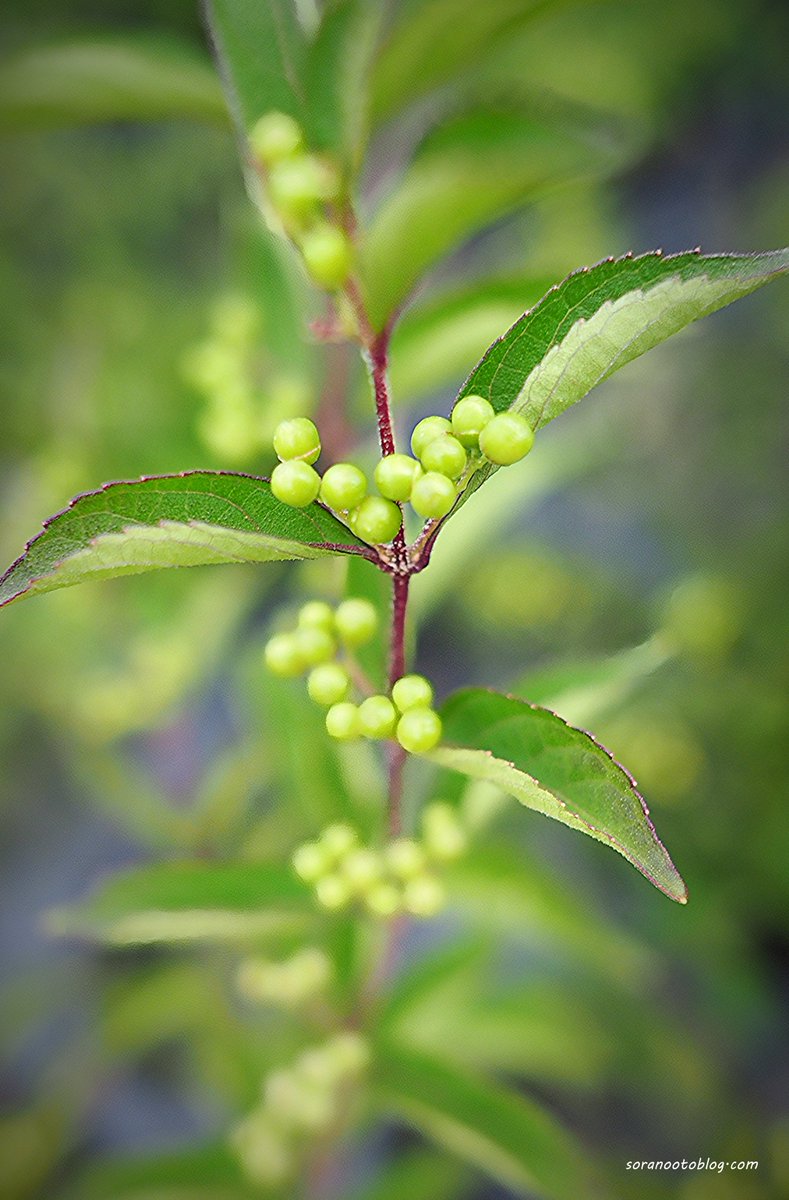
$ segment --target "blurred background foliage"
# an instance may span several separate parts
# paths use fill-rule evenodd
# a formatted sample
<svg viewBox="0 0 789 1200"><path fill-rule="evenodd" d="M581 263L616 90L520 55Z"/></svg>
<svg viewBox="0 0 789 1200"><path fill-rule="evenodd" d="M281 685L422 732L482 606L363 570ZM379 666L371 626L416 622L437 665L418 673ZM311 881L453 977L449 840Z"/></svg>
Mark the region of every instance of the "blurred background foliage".
<svg viewBox="0 0 789 1200"><path fill-rule="evenodd" d="M634 772L692 896L686 911L668 903L616 857L476 785L458 799L478 826L474 852L455 872L449 915L413 932L381 1024L397 1045L502 1078L561 1118L602 1171L602 1197L763 1200L789 1194L789 927L787 526L785 389L789 292L782 286L747 300L633 364L542 437L527 466L500 474L440 539L431 569L414 582L417 660L442 691L468 681L507 687L588 727ZM342 595L345 569L325 564L193 571L86 586L9 610L0 623L0 739L2 824L0 1194L9 1197L220 1199L257 1194L224 1149L227 1129L254 1103L262 1074L305 1040L298 1020L239 996L236 969L250 950L285 953L309 935L332 948L341 981L348 952L345 922L306 913L300 929L268 928L243 886L245 864L282 870L296 843L335 816L375 812L380 786L371 761L336 756L289 685L263 678L260 647L277 615L309 594ZM197 6L178 0L8 0L0 65L1 504L0 545L8 562L45 515L103 479L201 466L267 471L272 425L293 412L316 412L333 453L374 454L364 372L343 346L316 344L306 329L321 307L250 205ZM372 79L373 142L365 170L368 266L383 309L428 270L394 337L392 373L401 437L424 412L448 411L457 386L489 342L570 268L631 249L757 250L787 243L789 13L770 0L489 4L466 8L437 40L435 12L453 15L450 0L405 0L386 9L387 33ZM336 1193L352 1200L529 1195L422 1141L376 1111L342 1147ZM236 865L217 891L146 925L145 886L161 909L156 871L181 858ZM759 1172L662 1177L625 1171L627 1159L759 1159ZM119 868L143 872L131 898L111 880ZM434 785L414 771L411 806ZM493 183L476 195L471 170Z"/></svg>

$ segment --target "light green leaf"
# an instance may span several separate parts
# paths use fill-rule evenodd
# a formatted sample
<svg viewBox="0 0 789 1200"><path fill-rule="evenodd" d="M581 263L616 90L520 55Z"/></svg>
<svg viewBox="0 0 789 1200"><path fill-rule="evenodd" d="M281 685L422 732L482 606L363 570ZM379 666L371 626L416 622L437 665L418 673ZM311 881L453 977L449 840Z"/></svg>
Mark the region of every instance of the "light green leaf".
<svg viewBox="0 0 789 1200"><path fill-rule="evenodd" d="M351 167L358 165L365 131L368 90L368 72L382 13L381 7L366 0L330 0L323 11L317 31L308 51L304 74L307 103L306 121L309 144L317 149L333 152Z"/></svg>
<svg viewBox="0 0 789 1200"><path fill-rule="evenodd" d="M571 1200L590 1195L590 1173L568 1134L543 1110L529 1100L441 1060L416 1052L398 1043L383 1043L376 1048L377 1092L385 1107L459 1158L490 1175L521 1196Z"/></svg>
<svg viewBox="0 0 789 1200"><path fill-rule="evenodd" d="M228 123L227 107L217 79L209 61L196 54L192 48L167 39L105 38L25 48L0 65L0 129L58 128L69 125L124 120L139 121L188 118L220 124Z"/></svg>
<svg viewBox="0 0 789 1200"><path fill-rule="evenodd" d="M444 743L428 756L439 765L494 784L531 808L584 833L616 849L669 898L685 903L688 891L652 826L645 804L630 776L590 734L572 727L551 711L486 689L469 689L453 694L443 707Z"/></svg>
<svg viewBox="0 0 789 1200"><path fill-rule="evenodd" d="M160 943L187 943L197 941L240 941L300 931L309 919L311 909L309 893L288 868L262 864L237 864L207 865L191 862L170 862L128 870L101 884L84 902L50 912L46 923L51 932L61 935L78 936L117 946L150 945Z"/></svg>
<svg viewBox="0 0 789 1200"><path fill-rule="evenodd" d="M374 1180L359 1192L354 1191L348 1200L429 1200L452 1200L459 1195L466 1173L462 1167L439 1152L421 1150L400 1154L390 1163L377 1168Z"/></svg>
<svg viewBox="0 0 789 1200"><path fill-rule="evenodd" d="M52 517L0 580L0 606L25 596L91 580L138 573L161 568L235 562L261 562L313 558L335 553L368 554L372 553L325 508L317 504L297 510L276 500L267 481L257 477L225 472L196 471L110 483L95 491L77 496L64 511Z"/></svg>
<svg viewBox="0 0 789 1200"><path fill-rule="evenodd" d="M474 111L447 122L425 140L399 182L374 215L362 251L362 265L371 322L380 329L403 302L424 273L441 258L479 230L507 214L522 208L549 188L599 172L608 160L582 139L559 133L520 111Z"/></svg>
<svg viewBox="0 0 789 1200"><path fill-rule="evenodd" d="M295 4L290 0L207 0L206 9L211 33L228 97L240 130L246 133L260 116L272 110L283 111L303 121L304 96L303 73L307 42L299 22Z"/></svg>

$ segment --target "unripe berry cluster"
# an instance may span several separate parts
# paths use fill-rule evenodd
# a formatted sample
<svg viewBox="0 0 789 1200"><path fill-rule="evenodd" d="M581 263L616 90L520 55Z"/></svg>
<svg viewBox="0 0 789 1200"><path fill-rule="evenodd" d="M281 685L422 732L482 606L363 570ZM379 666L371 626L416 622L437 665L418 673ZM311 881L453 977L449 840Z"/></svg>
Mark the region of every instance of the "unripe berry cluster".
<svg viewBox="0 0 789 1200"><path fill-rule="evenodd" d="M333 972L331 961L324 951L317 947L304 947L288 959L279 962L258 958L247 958L240 965L237 976L238 991L248 1000L273 1004L286 1009L297 1009L324 994L332 980Z"/></svg>
<svg viewBox="0 0 789 1200"><path fill-rule="evenodd" d="M312 465L322 451L319 433L312 421L304 417L281 423L274 434L274 447L280 460L271 477L273 493L286 504L302 508L318 498L328 507L344 517L354 533L369 544L391 543L402 527L402 503L409 502L420 518L439 519L448 514L471 473L487 462L502 466L519 461L531 450L535 438L532 429L521 415L509 411L496 414L491 404L481 396L467 395L456 402L450 419L429 415L418 423L410 439L414 457L397 452L382 457L375 468L374 479L379 495L368 494L368 481L363 471L351 463L338 463L328 468L322 479Z"/></svg>
<svg viewBox="0 0 789 1200"><path fill-rule="evenodd" d="M404 912L419 917L433 917L443 908L445 901L444 887L435 873L435 865L455 859L466 850L467 837L451 806L440 801L427 806L422 815L422 839L399 837L379 850L362 844L356 829L346 823L329 826L317 840L301 844L293 856L294 871L305 881L314 886L317 901L331 912L342 909L359 902L374 916L387 919Z"/></svg>
<svg viewBox="0 0 789 1200"><path fill-rule="evenodd" d="M295 1172L299 1153L304 1151L305 1140L328 1129L341 1113L343 1093L363 1077L370 1063L370 1050L367 1041L355 1031L349 1030L336 1034L325 1043L305 1050L292 1065L271 1072L263 1082L261 1103L237 1127L232 1136L233 1145L248 1176L258 1185L273 1186L283 1183Z"/></svg>
<svg viewBox="0 0 789 1200"><path fill-rule="evenodd" d="M325 157L309 153L306 149L302 129L293 118L284 113L270 112L257 121L249 135L250 148L256 164L264 177L269 200L283 227L299 248L307 271L317 285L331 291L340 289L347 281L351 271L353 257L351 244L344 231L329 219L327 207L337 203L341 196L341 180L335 164Z"/></svg>

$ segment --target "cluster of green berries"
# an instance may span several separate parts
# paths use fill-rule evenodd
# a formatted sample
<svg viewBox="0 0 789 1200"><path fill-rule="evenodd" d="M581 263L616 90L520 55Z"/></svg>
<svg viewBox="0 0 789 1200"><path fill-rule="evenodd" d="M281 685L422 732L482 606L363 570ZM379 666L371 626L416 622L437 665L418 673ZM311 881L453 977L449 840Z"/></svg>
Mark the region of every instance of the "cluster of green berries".
<svg viewBox="0 0 789 1200"><path fill-rule="evenodd" d="M269 670L280 677L294 677L307 672L307 690L311 699L326 709L326 728L329 735L344 742L363 737L374 740L395 739L410 753L426 753L438 744L442 731L441 720L433 708L433 687L424 676L413 674L404 676L394 683L390 697L378 694L369 696L357 703L351 699L352 681L348 667L337 659L341 645L346 655L374 637L378 623L375 607L364 598L348 598L334 610L324 601L312 601L301 607L295 630L276 634L265 644L264 661Z"/></svg>
<svg viewBox="0 0 789 1200"><path fill-rule="evenodd" d="M350 275L353 259L352 246L344 231L327 218L327 205L335 205L341 198L342 184L336 167L328 158L307 152L301 126L289 115L279 112L269 112L256 122L249 134L250 149L259 168L264 173L267 195L283 227L299 248L309 275L321 287L332 291L342 288Z"/></svg>
<svg viewBox="0 0 789 1200"><path fill-rule="evenodd" d="M246 1174L257 1185L274 1187L284 1183L295 1171L308 1139L329 1129L341 1113L343 1095L362 1079L370 1063L370 1051L367 1041L355 1031L348 1030L336 1034L323 1044L306 1049L292 1065L272 1071L263 1082L261 1103L233 1130L232 1141Z"/></svg>
<svg viewBox="0 0 789 1200"><path fill-rule="evenodd" d="M238 990L245 999L259 1003L267 1003L288 1009L298 1009L324 994L332 981L333 969L331 961L324 951L317 947L304 947L289 958L282 961L274 961L261 958L247 958L240 965L237 976Z"/></svg>
<svg viewBox="0 0 789 1200"><path fill-rule="evenodd" d="M298 847L293 858L294 871L306 882L313 885L318 903L332 911L340 910L354 903L361 903L374 916L387 919L404 912L419 917L433 917L445 905L445 891L435 872L435 866L455 859L466 850L467 837L452 807L444 802L434 802L425 808L421 821L422 839L399 837L380 850L362 844L356 829L346 824L330 825L316 841L307 842Z"/></svg>
<svg viewBox="0 0 789 1200"><path fill-rule="evenodd" d="M313 422L304 416L280 423L274 433L274 448L280 461L271 477L272 492L284 503L301 508L319 498L327 507L344 516L353 532L364 541L373 544L391 543L402 527L402 503L409 502L417 514L424 519L440 519L448 514L459 495L460 481L486 462L501 466L513 464L523 458L532 448L535 435L523 416L510 412L496 413L491 404L481 396L467 395L457 401L449 418L429 416L418 422L411 437L412 456L396 452L382 457L374 469L374 480L379 494L368 494L368 481L364 472L351 463L338 463L329 467L321 478L313 466L322 451L319 433Z"/></svg>

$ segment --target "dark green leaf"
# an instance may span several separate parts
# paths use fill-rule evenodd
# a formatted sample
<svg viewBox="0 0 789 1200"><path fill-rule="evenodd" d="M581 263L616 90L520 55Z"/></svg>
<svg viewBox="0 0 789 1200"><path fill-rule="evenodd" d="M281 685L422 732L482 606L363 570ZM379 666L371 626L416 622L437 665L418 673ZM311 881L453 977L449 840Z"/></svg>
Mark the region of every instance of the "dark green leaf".
<svg viewBox="0 0 789 1200"><path fill-rule="evenodd" d="M444 743L428 757L442 766L494 784L524 804L613 847L669 897L685 904L688 892L656 833L633 779L590 734L572 727L551 711L486 689L467 689L450 696L443 709Z"/></svg>
<svg viewBox="0 0 789 1200"><path fill-rule="evenodd" d="M211 64L189 48L170 41L126 37L113 39L105 38L26 48L0 66L0 129L47 128L108 121L190 118L225 125L228 120L227 107Z"/></svg>
<svg viewBox="0 0 789 1200"><path fill-rule="evenodd" d="M366 119L369 66L382 13L380 7L365 0L330 0L323 13L314 39L309 48L305 69L305 91L307 99L306 121L309 144L317 149L333 152L351 166L358 165Z"/></svg>
<svg viewBox="0 0 789 1200"><path fill-rule="evenodd" d="M138 573L161 568L232 562L258 562L313 558L336 553L367 554L367 549L341 522L318 504L297 510L276 500L266 479L235 473L196 471L110 483L73 499L67 509L51 517L19 558L0 579L0 606L18 598L90 580Z"/></svg>
<svg viewBox="0 0 789 1200"><path fill-rule="evenodd" d="M503 1183L520 1196L537 1196L568 1200L590 1195L589 1173L571 1139L546 1112L530 1101L440 1060L418 1053L398 1043L385 1043L376 1048L377 1092L386 1107L450 1152Z"/></svg>
<svg viewBox="0 0 789 1200"><path fill-rule="evenodd" d="M101 885L85 901L65 909L57 909L49 915L48 926L54 933L80 936L119 946L202 940L243 940L301 929L311 910L309 893L288 867L249 863L212 865L191 862L167 863L133 869L113 877Z"/></svg>

